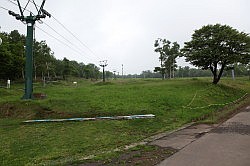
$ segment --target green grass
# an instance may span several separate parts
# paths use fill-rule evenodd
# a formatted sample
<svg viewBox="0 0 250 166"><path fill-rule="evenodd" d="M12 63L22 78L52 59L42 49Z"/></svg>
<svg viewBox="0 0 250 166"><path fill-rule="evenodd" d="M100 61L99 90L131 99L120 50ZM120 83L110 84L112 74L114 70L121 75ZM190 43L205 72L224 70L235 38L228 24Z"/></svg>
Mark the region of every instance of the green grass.
<svg viewBox="0 0 250 166"><path fill-rule="evenodd" d="M250 84L246 77L239 80L232 81L228 79L224 79L219 85L211 85L211 80L203 79L181 79L161 81L156 79L140 80L116 80L106 84L98 83L82 80L78 80L78 87L73 86L71 82L60 82L47 85L43 87L38 82L34 86L34 92L39 92L46 93L48 97L44 100L23 101L19 99L23 94L22 85L16 84L9 90L1 88L0 93L0 165L63 165L86 162L86 157L95 155L95 159L105 159L117 154L111 150L118 148L121 149L132 143L141 141L145 138L160 132L172 130L186 123L196 120L205 115L209 115L223 106L221 105L208 107L197 109L191 109L193 108L206 106L210 104L222 104L234 101L239 98L247 92L250 92ZM79 117L113 116L120 115L131 115L133 114L155 114L157 118L151 119L125 120L76 122L54 123L26 124L20 123L24 120L33 119L56 118ZM192 108L182 108L187 105Z"/></svg>

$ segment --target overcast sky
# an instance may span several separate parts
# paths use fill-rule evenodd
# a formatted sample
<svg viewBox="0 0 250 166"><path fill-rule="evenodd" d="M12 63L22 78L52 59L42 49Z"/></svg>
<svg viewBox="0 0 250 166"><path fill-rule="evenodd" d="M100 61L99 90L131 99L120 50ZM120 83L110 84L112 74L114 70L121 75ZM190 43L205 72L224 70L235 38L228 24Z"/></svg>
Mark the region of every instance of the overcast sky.
<svg viewBox="0 0 250 166"><path fill-rule="evenodd" d="M108 70L115 70L121 73L121 66L124 65L124 70L125 74L139 74L144 70L153 70L155 66L159 66L158 54L154 52L153 44L156 38L165 38L173 42L177 41L182 47L184 42L189 41L195 29L200 29L203 25L220 23L229 25L239 30L248 33L250 32L250 23L249 19L250 13L250 0L56 0L47 0L44 7L49 12L55 17L41 20L47 24L36 24L36 38L38 41L45 40L54 52L57 59L63 59L63 57L85 63L93 63L98 65L100 60L108 60ZM16 20L0 7L0 21L1 31L9 32L16 29L22 34L26 34L26 25ZM0 6L14 11L18 14L18 7L9 1L17 2L14 0L1 0ZM63 25L73 33L83 43L81 43L62 27L54 18L60 21ZM182 59L178 59L178 65L181 66L189 65ZM35 12L34 4L29 4L28 9ZM59 42L41 30L43 30L57 38L62 42ZM23 6L29 0L20 0ZM36 3L40 5L43 0L35 0ZM61 43L67 43L71 48ZM50 25L56 32L47 26Z"/></svg>

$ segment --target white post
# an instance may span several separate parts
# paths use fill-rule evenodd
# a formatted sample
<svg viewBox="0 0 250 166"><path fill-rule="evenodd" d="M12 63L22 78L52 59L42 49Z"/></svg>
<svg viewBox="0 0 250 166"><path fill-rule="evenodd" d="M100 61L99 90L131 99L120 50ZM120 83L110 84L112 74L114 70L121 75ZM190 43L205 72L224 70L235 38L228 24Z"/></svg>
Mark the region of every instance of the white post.
<svg viewBox="0 0 250 166"><path fill-rule="evenodd" d="M10 79L8 79L7 82L7 89L10 89Z"/></svg>
<svg viewBox="0 0 250 166"><path fill-rule="evenodd" d="M42 76L43 83L43 87L47 86L46 85L46 80L45 75L43 78Z"/></svg>
<svg viewBox="0 0 250 166"><path fill-rule="evenodd" d="M234 68L233 70L232 68L232 79L235 80Z"/></svg>

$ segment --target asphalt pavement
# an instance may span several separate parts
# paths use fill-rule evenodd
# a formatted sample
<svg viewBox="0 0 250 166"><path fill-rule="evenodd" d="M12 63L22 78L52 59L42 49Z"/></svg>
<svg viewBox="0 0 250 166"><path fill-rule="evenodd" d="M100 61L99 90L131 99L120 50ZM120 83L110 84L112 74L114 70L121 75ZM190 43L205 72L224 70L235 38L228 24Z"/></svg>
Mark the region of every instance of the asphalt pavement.
<svg viewBox="0 0 250 166"><path fill-rule="evenodd" d="M250 105L245 107L242 111L223 123L219 125L200 125L190 126L186 128L156 140L149 144L165 147L169 147L179 150L175 154L158 164L158 166L250 166Z"/></svg>

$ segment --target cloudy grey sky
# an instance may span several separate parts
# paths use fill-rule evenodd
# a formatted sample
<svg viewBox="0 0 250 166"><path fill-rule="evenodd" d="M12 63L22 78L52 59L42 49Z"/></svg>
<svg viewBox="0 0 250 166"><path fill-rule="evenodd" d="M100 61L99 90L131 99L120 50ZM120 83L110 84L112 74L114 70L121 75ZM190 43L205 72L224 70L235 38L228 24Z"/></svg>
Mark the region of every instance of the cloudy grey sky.
<svg viewBox="0 0 250 166"><path fill-rule="evenodd" d="M57 59L62 59L66 57L71 60L77 60L78 62L91 63L98 65L100 60L108 60L108 70L118 70L121 74L121 65L124 64L124 70L126 74L140 73L144 70L153 70L155 66L159 66L158 55L154 50L153 44L156 38L165 38L173 42L176 41L182 46L185 41L189 41L194 30L200 28L204 25L217 23L226 24L246 33L250 33L250 23L249 19L250 13L250 0L70 0L46 0L45 9L55 17L43 19L44 24L36 23L36 40L45 40L54 52ZM22 23L11 16L4 10L0 8L0 21L1 31L10 31L16 29L22 34L26 34L26 26ZM0 0L0 6L14 11L18 13L18 7L9 1L17 2L14 0ZM58 20L78 38L83 43L81 43L62 27L54 18ZM57 38L61 41L70 45L70 48L43 32L44 31ZM188 65L183 59L178 59L178 65L183 66ZM28 9L35 11L33 4L29 4ZM20 0L23 6L29 0ZM36 4L41 4L42 0L35 0ZM56 32L52 30L49 26L53 27Z"/></svg>

